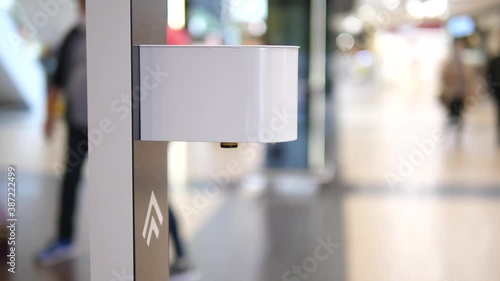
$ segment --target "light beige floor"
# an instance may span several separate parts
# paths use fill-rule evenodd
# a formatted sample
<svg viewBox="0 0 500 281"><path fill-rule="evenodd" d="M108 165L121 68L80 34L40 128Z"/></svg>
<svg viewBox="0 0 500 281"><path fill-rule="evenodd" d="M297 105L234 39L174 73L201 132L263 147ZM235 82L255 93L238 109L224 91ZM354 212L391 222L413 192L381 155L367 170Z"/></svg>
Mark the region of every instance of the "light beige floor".
<svg viewBox="0 0 500 281"><path fill-rule="evenodd" d="M388 184L387 175L394 175L408 183L424 183L437 185L446 184L470 184L485 185L500 184L500 151L496 143L495 130L494 108L491 102L487 100L478 105L477 109L466 114L464 129L460 141L456 132L445 128L446 121L443 110L436 100L428 100L428 104L424 106L417 106L408 101L402 101L382 113L372 107L369 101L359 100L351 102L340 97L339 101L345 108L349 108L350 112L342 112L339 121L340 125L339 140L339 163L346 181L353 184ZM401 175L398 170L401 163L410 162L412 155L416 161L409 173ZM419 147L419 143L429 143L430 153ZM437 141L433 140L434 133L444 135L443 141ZM416 155L424 153L424 159L420 160Z"/></svg>
<svg viewBox="0 0 500 281"><path fill-rule="evenodd" d="M446 128L446 112L437 99L438 85L435 75L439 75L439 65L421 63L420 73L427 73L418 77L407 75L393 76L388 79L378 76L374 79L352 76L339 82L335 103L338 128L338 161L341 179L350 187L363 189L367 192L351 192L343 199L342 208L344 225L346 270L347 281L500 281L500 247L497 240L500 235L500 150L496 141L495 122L496 112L492 101L479 92L475 101L466 108L464 129L460 139L457 133ZM412 156L419 161L401 170L401 162L410 161ZM434 141L433 136L436 132L446 136L442 141ZM402 68L397 71L392 67L393 73L408 73L409 69ZM423 143L433 147L427 151L418 145ZM403 62L411 56L401 56L396 59ZM424 155L420 161L417 157L418 152ZM369 192L378 188L381 192ZM397 177L397 184L392 183Z"/></svg>
<svg viewBox="0 0 500 281"><path fill-rule="evenodd" d="M500 280L500 268L498 264L500 257L500 246L497 241L500 236L500 205L498 200L489 200L469 198L453 199L384 197L362 196L349 196L343 204L347 250L346 259L348 280L353 281L400 281L475 281L479 280L490 281Z"/></svg>

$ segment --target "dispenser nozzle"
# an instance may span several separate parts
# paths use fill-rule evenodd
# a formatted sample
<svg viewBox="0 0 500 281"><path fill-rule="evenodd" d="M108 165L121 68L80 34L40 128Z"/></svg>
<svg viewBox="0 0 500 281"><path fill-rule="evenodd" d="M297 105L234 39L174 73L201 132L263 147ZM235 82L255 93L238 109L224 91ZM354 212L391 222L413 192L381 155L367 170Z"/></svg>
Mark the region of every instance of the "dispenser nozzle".
<svg viewBox="0 0 500 281"><path fill-rule="evenodd" d="M238 147L238 143L234 142L221 142L220 145L221 148L236 148Z"/></svg>

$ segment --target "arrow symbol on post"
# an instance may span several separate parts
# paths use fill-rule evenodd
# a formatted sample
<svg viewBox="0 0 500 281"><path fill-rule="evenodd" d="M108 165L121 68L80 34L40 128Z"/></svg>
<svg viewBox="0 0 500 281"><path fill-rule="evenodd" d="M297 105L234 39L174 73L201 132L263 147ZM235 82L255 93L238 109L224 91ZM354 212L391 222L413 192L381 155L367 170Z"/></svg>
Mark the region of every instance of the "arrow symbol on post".
<svg viewBox="0 0 500 281"><path fill-rule="evenodd" d="M145 240L146 238L146 242L149 248L150 245L152 233L154 233L156 237L157 238L158 238L160 231L157 223L155 219L152 214L153 207L157 215L160 225L162 225L163 221L163 216L160 209L159 205L155 196L154 191L152 191L150 201L149 203L142 235Z"/></svg>

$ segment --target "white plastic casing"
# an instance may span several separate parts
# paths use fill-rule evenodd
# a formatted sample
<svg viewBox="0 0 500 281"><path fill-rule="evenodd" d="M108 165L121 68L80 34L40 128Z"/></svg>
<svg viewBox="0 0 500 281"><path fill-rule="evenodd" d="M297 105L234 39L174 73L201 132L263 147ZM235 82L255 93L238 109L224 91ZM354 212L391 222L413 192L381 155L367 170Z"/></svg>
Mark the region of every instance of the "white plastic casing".
<svg viewBox="0 0 500 281"><path fill-rule="evenodd" d="M140 124L141 140L168 141L236 142L274 143L297 140L298 47L284 46L140 46L140 80L141 87Z"/></svg>

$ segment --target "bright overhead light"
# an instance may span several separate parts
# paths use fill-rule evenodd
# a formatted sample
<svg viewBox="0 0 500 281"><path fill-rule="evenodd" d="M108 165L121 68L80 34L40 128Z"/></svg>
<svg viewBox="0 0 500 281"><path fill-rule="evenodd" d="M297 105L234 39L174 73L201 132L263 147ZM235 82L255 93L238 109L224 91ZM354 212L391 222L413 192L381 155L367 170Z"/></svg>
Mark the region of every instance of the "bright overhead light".
<svg viewBox="0 0 500 281"><path fill-rule="evenodd" d="M397 10L400 6L401 5L401 1L399 0L383 0L384 4L388 10L393 11Z"/></svg>
<svg viewBox="0 0 500 281"><path fill-rule="evenodd" d="M267 30L267 26L265 22L261 20L261 21L252 22L248 24L248 31L252 36L259 37L265 34Z"/></svg>
<svg viewBox="0 0 500 281"><path fill-rule="evenodd" d="M446 0L430 0L424 3L423 2L426 17L437 17L441 16L446 13L446 12L448 8L448 1Z"/></svg>
<svg viewBox="0 0 500 281"><path fill-rule="evenodd" d="M186 13L185 6L186 8L185 0L168 0L167 18L169 27L174 30L180 30L186 27L186 17L185 15Z"/></svg>
<svg viewBox="0 0 500 281"><path fill-rule="evenodd" d="M418 0L408 0L406 3L405 7L409 15L417 19L421 19L425 17L425 11L424 4Z"/></svg>
<svg viewBox="0 0 500 281"><path fill-rule="evenodd" d="M242 22L246 23L259 21L267 19L268 13L268 0L219 0L220 2L224 2L229 9L229 15L231 19L237 22Z"/></svg>
<svg viewBox="0 0 500 281"><path fill-rule="evenodd" d="M347 33L341 33L336 39L336 43L339 49L343 51L347 51L351 50L354 46L355 44L355 40L353 36L351 34Z"/></svg>
<svg viewBox="0 0 500 281"><path fill-rule="evenodd" d="M374 19L377 15L377 11L371 6L367 4L360 6L357 13L359 18L362 20L369 21Z"/></svg>
<svg viewBox="0 0 500 281"><path fill-rule="evenodd" d="M423 2L419 0L408 0L405 7L408 13L414 18L421 19L425 17L430 18L435 18L440 17L446 14L448 10L448 0L430 0Z"/></svg>
<svg viewBox="0 0 500 281"><path fill-rule="evenodd" d="M8 10L13 6L14 2L14 0L0 0L0 10Z"/></svg>
<svg viewBox="0 0 500 281"><path fill-rule="evenodd" d="M353 15L349 15L351 16L348 16L344 19L342 24L345 31L352 34L358 34L361 32L363 28L363 24L360 19Z"/></svg>
<svg viewBox="0 0 500 281"><path fill-rule="evenodd" d="M355 56L358 63L360 65L364 67L368 67L373 65L375 63L375 59L373 55L370 51L366 50L362 50L362 51L357 52Z"/></svg>

